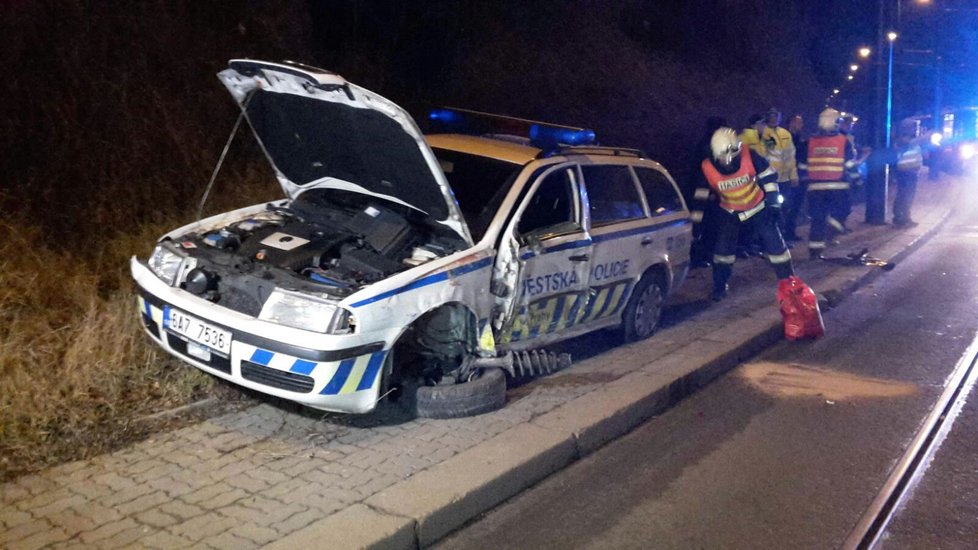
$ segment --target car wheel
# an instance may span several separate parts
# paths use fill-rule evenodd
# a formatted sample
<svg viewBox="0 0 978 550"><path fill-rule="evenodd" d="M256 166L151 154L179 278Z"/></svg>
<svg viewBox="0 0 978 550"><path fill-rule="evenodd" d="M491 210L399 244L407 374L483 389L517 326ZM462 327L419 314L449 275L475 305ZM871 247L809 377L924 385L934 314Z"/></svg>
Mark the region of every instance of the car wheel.
<svg viewBox="0 0 978 550"><path fill-rule="evenodd" d="M624 338L628 342L634 342L647 338L653 334L659 323L661 316L664 299L662 287L655 276L646 275L638 283L625 309L623 319Z"/></svg>
<svg viewBox="0 0 978 550"><path fill-rule="evenodd" d="M415 407L417 415L421 417L442 419L466 417L491 412L502 407L506 400L506 382L504 370L497 368L479 370L477 376L466 382L456 384L425 386L417 387Z"/></svg>

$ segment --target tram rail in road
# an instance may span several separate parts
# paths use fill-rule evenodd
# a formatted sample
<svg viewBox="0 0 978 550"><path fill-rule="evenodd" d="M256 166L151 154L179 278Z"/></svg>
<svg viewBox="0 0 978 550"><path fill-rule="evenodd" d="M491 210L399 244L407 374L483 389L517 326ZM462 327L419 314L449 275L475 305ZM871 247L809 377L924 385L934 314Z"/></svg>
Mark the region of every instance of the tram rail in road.
<svg viewBox="0 0 978 550"><path fill-rule="evenodd" d="M934 455L951 429L978 377L978 336L977 334L951 373L944 391L916 434L906 452L897 463L882 488L842 545L843 550L868 550L876 548L891 521L913 488L925 473Z"/></svg>

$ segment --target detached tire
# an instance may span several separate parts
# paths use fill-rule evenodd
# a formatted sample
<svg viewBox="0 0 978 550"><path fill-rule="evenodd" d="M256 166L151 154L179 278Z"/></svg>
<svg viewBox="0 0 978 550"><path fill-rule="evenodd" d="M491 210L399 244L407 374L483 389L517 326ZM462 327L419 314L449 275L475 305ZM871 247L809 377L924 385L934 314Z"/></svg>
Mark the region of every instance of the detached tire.
<svg viewBox="0 0 978 550"><path fill-rule="evenodd" d="M637 285L624 311L622 325L625 342L635 342L650 337L658 326L661 317L664 300L664 295L661 284L654 275L649 274L643 277Z"/></svg>
<svg viewBox="0 0 978 550"><path fill-rule="evenodd" d="M440 419L457 418L477 415L497 410L506 403L506 382L504 370L497 368L483 370L479 377L467 382L451 385L423 386L418 388L416 394L416 414L421 417Z"/></svg>

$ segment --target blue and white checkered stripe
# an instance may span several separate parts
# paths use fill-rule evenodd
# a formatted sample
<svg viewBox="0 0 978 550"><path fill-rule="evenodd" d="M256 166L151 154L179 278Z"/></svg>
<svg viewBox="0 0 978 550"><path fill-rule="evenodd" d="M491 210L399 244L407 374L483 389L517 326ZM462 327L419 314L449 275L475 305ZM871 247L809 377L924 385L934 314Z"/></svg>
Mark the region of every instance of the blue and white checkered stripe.
<svg viewBox="0 0 978 550"><path fill-rule="evenodd" d="M321 395L342 395L374 388L379 380L381 370L388 352L380 351L338 361L320 362L311 361L263 349L240 342L235 342L236 350L241 352L240 359L275 369L312 377L317 381L313 391Z"/></svg>
<svg viewBox="0 0 978 550"><path fill-rule="evenodd" d="M147 317L154 321L158 326L162 327L163 319L163 310L153 306L141 296L137 296L137 306L142 315Z"/></svg>

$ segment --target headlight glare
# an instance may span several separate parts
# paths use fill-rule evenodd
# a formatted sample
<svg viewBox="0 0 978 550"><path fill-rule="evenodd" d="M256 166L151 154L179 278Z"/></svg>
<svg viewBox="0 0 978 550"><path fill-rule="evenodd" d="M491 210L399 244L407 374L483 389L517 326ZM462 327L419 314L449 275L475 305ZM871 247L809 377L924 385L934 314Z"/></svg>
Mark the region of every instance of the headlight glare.
<svg viewBox="0 0 978 550"><path fill-rule="evenodd" d="M317 298L313 296L277 289L271 295L265 303L260 314L259 319L277 323L295 328L323 333L335 333L347 331L349 327L349 313L332 303Z"/></svg>
<svg viewBox="0 0 978 550"><path fill-rule="evenodd" d="M172 286L184 257L173 250L164 243L157 245L148 261L148 265L155 275L168 284Z"/></svg>

